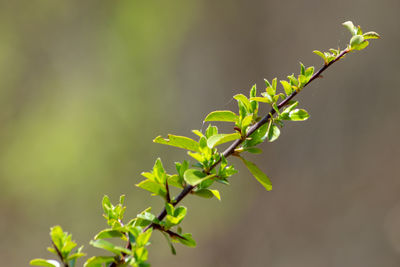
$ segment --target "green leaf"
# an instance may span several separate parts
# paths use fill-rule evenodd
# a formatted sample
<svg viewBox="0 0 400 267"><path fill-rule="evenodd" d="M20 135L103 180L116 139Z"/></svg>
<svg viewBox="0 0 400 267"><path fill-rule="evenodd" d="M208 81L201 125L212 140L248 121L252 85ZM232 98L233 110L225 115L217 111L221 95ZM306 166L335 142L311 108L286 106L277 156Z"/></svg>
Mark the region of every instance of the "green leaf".
<svg viewBox="0 0 400 267"><path fill-rule="evenodd" d="M250 111L251 109L251 105L249 99L244 95L242 94L238 94L233 97L233 98L237 100L237 101L242 103L246 108L247 111Z"/></svg>
<svg viewBox="0 0 400 267"><path fill-rule="evenodd" d="M214 189L213 191L213 189L209 189L214 196L220 201L221 199L219 191Z"/></svg>
<svg viewBox="0 0 400 267"><path fill-rule="evenodd" d="M204 189L200 189L194 192L195 195L200 197L207 198L211 198L215 196L218 200L222 200L220 198L220 194L218 190L206 189L205 187Z"/></svg>
<svg viewBox="0 0 400 267"><path fill-rule="evenodd" d="M150 228L145 232L140 234L136 239L136 245L137 247L141 247L145 246L148 242L151 236L152 232L152 228Z"/></svg>
<svg viewBox="0 0 400 267"><path fill-rule="evenodd" d="M325 64L327 64L327 59L325 55L321 51L315 50L314 49L313 53L319 56L323 59Z"/></svg>
<svg viewBox="0 0 400 267"><path fill-rule="evenodd" d="M110 242L106 241L102 239L97 239L99 240L90 241L90 244L95 247L109 251L120 256L122 255L122 253L130 254L131 252L130 250L123 247L120 247L115 245Z"/></svg>
<svg viewBox="0 0 400 267"><path fill-rule="evenodd" d="M363 41L364 43L364 37L361 35L355 35L351 38L350 42L350 46L353 48L358 45L360 45Z"/></svg>
<svg viewBox="0 0 400 267"><path fill-rule="evenodd" d="M214 196L212 192L211 193L210 189L201 189L197 190L193 193L197 196L205 198L212 198Z"/></svg>
<svg viewBox="0 0 400 267"><path fill-rule="evenodd" d="M241 123L241 128L243 132L252 122L253 120L253 114L250 114L245 117L243 119Z"/></svg>
<svg viewBox="0 0 400 267"><path fill-rule="evenodd" d="M166 221L168 226L171 227L175 225L178 225L183 220L186 215L187 211L186 207L181 206L177 208L176 208L172 214L168 214L166 217Z"/></svg>
<svg viewBox="0 0 400 267"><path fill-rule="evenodd" d="M110 263L114 262L114 257L110 256L94 256L90 258L85 262L84 267L102 267L104 263L105 264L107 265Z"/></svg>
<svg viewBox="0 0 400 267"><path fill-rule="evenodd" d="M157 158L157 159L153 167L153 174L155 177L157 182L164 185L166 181L166 174L165 170L163 166L160 158Z"/></svg>
<svg viewBox="0 0 400 267"><path fill-rule="evenodd" d="M256 95L256 84L254 84L251 89L250 92L250 97L255 97Z"/></svg>
<svg viewBox="0 0 400 267"><path fill-rule="evenodd" d="M264 79L264 80L266 87L272 87L272 86L267 79Z"/></svg>
<svg viewBox="0 0 400 267"><path fill-rule="evenodd" d="M244 163L253 176L264 186L267 191L268 191L272 190L272 186L271 182L267 176L253 163L244 159L245 158L241 158Z"/></svg>
<svg viewBox="0 0 400 267"><path fill-rule="evenodd" d="M175 187L183 189L182 178L178 175L170 175L170 177L169 175L167 179L168 181L168 185L175 186ZM183 175L182 176L183 178Z"/></svg>
<svg viewBox="0 0 400 267"><path fill-rule="evenodd" d="M303 87L308 81L307 77L303 75L299 75L298 78L299 83L300 85L298 86Z"/></svg>
<svg viewBox="0 0 400 267"><path fill-rule="evenodd" d="M293 91L292 87L290 83L284 80L281 80L280 82L282 85L286 94L286 95L290 95Z"/></svg>
<svg viewBox="0 0 400 267"><path fill-rule="evenodd" d="M189 165L189 162L185 160L181 163L177 162L175 163L176 167L176 169L180 177L183 177L184 172L188 169Z"/></svg>
<svg viewBox="0 0 400 267"><path fill-rule="evenodd" d="M265 97L251 97L250 100L259 102L268 103L272 103L272 99L269 95L269 98Z"/></svg>
<svg viewBox="0 0 400 267"><path fill-rule="evenodd" d="M208 175L208 176L201 171L196 169L189 169L185 171L184 176L185 181L189 184L193 186L195 186L202 182L215 176L215 174Z"/></svg>
<svg viewBox="0 0 400 267"><path fill-rule="evenodd" d="M305 76L305 67L300 61L301 69L300 74Z"/></svg>
<svg viewBox="0 0 400 267"><path fill-rule="evenodd" d="M293 74L289 76L287 76L290 81L291 85L298 86L299 86L299 82L298 81L294 76L294 74Z"/></svg>
<svg viewBox="0 0 400 267"><path fill-rule="evenodd" d="M276 94L276 90L275 90L271 87L267 87L266 89L266 93L270 96L274 96Z"/></svg>
<svg viewBox="0 0 400 267"><path fill-rule="evenodd" d="M212 126L211 123L206 130L206 138L208 138L216 134L218 134L218 128L216 126ZM206 139L204 138L200 138L201 141L206 141ZM200 147L203 147L202 143L201 145L200 143Z"/></svg>
<svg viewBox="0 0 400 267"><path fill-rule="evenodd" d="M172 242L171 241L170 236L164 232L160 232L163 234L167 241L170 247L171 251L172 254L175 255L176 255L176 251L174 247Z"/></svg>
<svg viewBox="0 0 400 267"><path fill-rule="evenodd" d="M40 266L51 267L59 267L61 266L59 262L55 260L36 259L34 259L30 261L30 265Z"/></svg>
<svg viewBox="0 0 400 267"><path fill-rule="evenodd" d="M262 153L262 149L254 147L247 147L249 148L245 148L244 151L246 151L250 153L256 154L260 154Z"/></svg>
<svg viewBox="0 0 400 267"><path fill-rule="evenodd" d="M165 210L166 208L167 215L172 215L174 214L174 210L175 210L173 205L169 203L166 203L165 206Z"/></svg>
<svg viewBox="0 0 400 267"><path fill-rule="evenodd" d="M176 240L181 243L187 246L192 247L196 247L196 243L194 239L192 238L192 234L188 233L181 235L183 238L177 237Z"/></svg>
<svg viewBox="0 0 400 267"><path fill-rule="evenodd" d="M314 67L312 66L308 68L305 70L305 75L308 79L309 80L312 76L314 72Z"/></svg>
<svg viewBox="0 0 400 267"><path fill-rule="evenodd" d="M137 184L135 185L154 194L155 195L161 195L159 196L165 197L166 195L166 190L164 186L160 184L150 180L144 180Z"/></svg>
<svg viewBox="0 0 400 267"><path fill-rule="evenodd" d="M270 121L270 122L267 135L268 139L269 142L273 142L274 141L279 137L280 133L280 131L278 127Z"/></svg>
<svg viewBox="0 0 400 267"><path fill-rule="evenodd" d="M251 134L249 138L244 141L243 147L253 147L260 143L261 143L265 140L267 131L268 129L268 125L266 124L264 124L257 130L252 134Z"/></svg>
<svg viewBox="0 0 400 267"><path fill-rule="evenodd" d="M152 142L168 145L174 146L180 148L197 152L200 152L198 143L192 139L187 137L168 134L168 139L165 139L160 136L156 137Z"/></svg>
<svg viewBox="0 0 400 267"><path fill-rule="evenodd" d="M365 41L358 45L353 46L352 49L357 50L362 50L368 46L369 44L369 42L365 40Z"/></svg>
<svg viewBox="0 0 400 267"><path fill-rule="evenodd" d="M379 34L375 32L371 31L363 34L364 39L377 39L381 38Z"/></svg>
<svg viewBox="0 0 400 267"><path fill-rule="evenodd" d="M202 133L198 130L192 130L193 133L200 137L204 137L204 134Z"/></svg>
<svg viewBox="0 0 400 267"><path fill-rule="evenodd" d="M116 237L121 238L126 236L120 231L112 229L106 229L101 231L94 237L95 241L97 239L112 238Z"/></svg>
<svg viewBox="0 0 400 267"><path fill-rule="evenodd" d="M309 118L309 114L303 109L293 109L289 114L289 118L293 121L303 121Z"/></svg>
<svg viewBox="0 0 400 267"><path fill-rule="evenodd" d="M295 101L295 102L291 104L291 105L284 109L284 110L279 117L279 119L284 120L291 120L289 116L289 114L294 108L298 106L298 101Z"/></svg>
<svg viewBox="0 0 400 267"><path fill-rule="evenodd" d="M207 145L209 148L213 148L221 144L235 140L242 138L240 137L242 136L238 133L233 133L231 134L218 134L210 137L207 141Z"/></svg>
<svg viewBox="0 0 400 267"><path fill-rule="evenodd" d="M341 24L348 29L352 35L356 35L357 33L357 29L354 25L353 22L349 21L347 21Z"/></svg>

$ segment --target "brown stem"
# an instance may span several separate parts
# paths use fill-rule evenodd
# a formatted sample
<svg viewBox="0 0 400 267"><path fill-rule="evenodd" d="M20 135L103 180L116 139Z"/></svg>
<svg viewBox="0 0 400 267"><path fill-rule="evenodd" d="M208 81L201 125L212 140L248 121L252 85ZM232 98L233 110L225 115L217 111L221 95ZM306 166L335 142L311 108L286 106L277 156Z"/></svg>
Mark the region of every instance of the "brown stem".
<svg viewBox="0 0 400 267"><path fill-rule="evenodd" d="M310 79L304 86L305 87L317 78L321 76L321 75L327 68L347 54L351 50L345 49L333 60L319 69ZM259 121L249 128L246 134L246 137L247 138L263 125L269 121L272 116L277 112L272 108L268 114L266 115ZM175 206L193 190L196 186L187 185L174 200L173 206ZM226 158L233 154L235 150L245 139L243 138L234 141L225 151L221 154ZM284 99L284 100L277 105L278 109L280 109L286 105L292 99L299 93L299 91L295 91ZM157 217L160 221L164 219L167 214L165 207ZM217 166L221 162L221 158L211 166L209 170L211 170ZM145 228L144 231L154 226L154 224L151 224Z"/></svg>

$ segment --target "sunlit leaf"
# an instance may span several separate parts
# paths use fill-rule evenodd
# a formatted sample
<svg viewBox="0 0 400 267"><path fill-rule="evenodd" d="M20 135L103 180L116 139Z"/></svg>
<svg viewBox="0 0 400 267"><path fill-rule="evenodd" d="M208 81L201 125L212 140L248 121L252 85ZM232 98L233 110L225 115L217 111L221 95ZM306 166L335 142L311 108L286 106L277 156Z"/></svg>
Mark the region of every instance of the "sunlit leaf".
<svg viewBox="0 0 400 267"><path fill-rule="evenodd" d="M289 114L290 119L293 121L303 121L309 118L309 114L303 109L293 109Z"/></svg>
<svg viewBox="0 0 400 267"><path fill-rule="evenodd" d="M380 37L380 35L378 33L370 31L371 32L367 32L363 34L364 39L379 39Z"/></svg>
<svg viewBox="0 0 400 267"><path fill-rule="evenodd" d="M243 103L246 108L247 111L250 111L251 109L251 105L249 100L245 95L241 94L238 94L233 97L233 98L242 103Z"/></svg>
<svg viewBox="0 0 400 267"><path fill-rule="evenodd" d="M112 243L102 239L97 239L99 240L90 241L90 244L95 247L109 251L118 255L122 255L122 253L130 254L131 253L129 249L123 247L117 246L113 244Z"/></svg>
<svg viewBox="0 0 400 267"><path fill-rule="evenodd" d="M101 231L93 238L96 239L112 238L119 237L117 238L125 237L125 235L120 231L112 229L106 229Z"/></svg>
<svg viewBox="0 0 400 267"><path fill-rule="evenodd" d="M160 136L156 137L153 141L153 142L162 144L169 145L177 147L188 150L199 152L199 145L197 142L190 138L182 136L178 136L169 134L167 139L163 138Z"/></svg>
<svg viewBox="0 0 400 267"><path fill-rule="evenodd" d="M267 134L268 140L270 142L272 142L279 138L280 133L280 131L279 129L276 125L271 122L270 123Z"/></svg>
<svg viewBox="0 0 400 267"><path fill-rule="evenodd" d="M349 21L345 21L347 22L342 23L343 26L347 28L352 35L356 35L357 34L357 30L353 23L354 22Z"/></svg>
<svg viewBox="0 0 400 267"><path fill-rule="evenodd" d="M272 184L268 177L253 163L244 159L245 158L241 158L244 163L253 176L264 186L267 191L268 191L272 190Z"/></svg>
<svg viewBox="0 0 400 267"><path fill-rule="evenodd" d="M189 169L185 171L184 176L185 181L189 184L193 186L195 186L202 182L215 176L215 174L208 175L208 176L201 171L196 169Z"/></svg>
<svg viewBox="0 0 400 267"><path fill-rule="evenodd" d="M53 267L59 267L61 266L59 262L55 260L38 259L35 259L30 261L30 265L38 266Z"/></svg>
<svg viewBox="0 0 400 267"><path fill-rule="evenodd" d="M364 37L361 35L355 35L351 38L350 42L350 46L353 48L358 45L360 45L363 41L364 43Z"/></svg>
<svg viewBox="0 0 400 267"><path fill-rule="evenodd" d="M207 144L209 148L213 148L219 145L224 143L233 141L241 138L241 135L238 133L233 133L231 134L219 134L212 136L207 140Z"/></svg>
<svg viewBox="0 0 400 267"><path fill-rule="evenodd" d="M110 256L95 256L90 258L85 262L84 267L102 267L104 263L108 265L108 264L114 262L114 257Z"/></svg>
<svg viewBox="0 0 400 267"><path fill-rule="evenodd" d="M155 195L159 195L165 197L166 195L166 190L164 186L160 184L150 180L144 180L137 184L135 185L154 194Z"/></svg>
<svg viewBox="0 0 400 267"><path fill-rule="evenodd" d="M284 80L281 80L280 82L282 85L286 94L286 95L290 95L293 91L292 87L290 83Z"/></svg>

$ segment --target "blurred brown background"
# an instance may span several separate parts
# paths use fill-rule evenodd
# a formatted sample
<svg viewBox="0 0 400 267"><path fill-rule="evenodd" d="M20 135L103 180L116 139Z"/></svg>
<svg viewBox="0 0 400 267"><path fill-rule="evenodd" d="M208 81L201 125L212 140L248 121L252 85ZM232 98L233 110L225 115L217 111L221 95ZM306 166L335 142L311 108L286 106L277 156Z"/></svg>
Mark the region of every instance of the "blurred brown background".
<svg viewBox="0 0 400 267"><path fill-rule="evenodd" d="M399 119L399 52L400 4L399 0L343 1L270 1L244 0L100 1L0 0L0 260L5 266L27 266L30 258L51 256L45 249L49 244L49 226L61 224L89 254L103 253L89 247L88 242L105 225L100 204L103 194L109 194L115 202L120 194L127 194L127 216L133 216L151 204L157 212L163 203L133 186L140 180L140 172L149 170L157 157L161 157L168 170L173 172L173 162L186 158L184 152L152 143L154 136L170 133L190 135L190 129L200 129L205 115L212 110L236 108L231 97L237 93L247 93L254 82L263 91L263 78L282 78L299 71L299 60L305 64L319 66L322 61L311 51L345 46L351 35L340 23L351 19L366 31L375 30L383 36L382 40L372 42L366 50L351 54L330 69L299 96L300 104L310 112L311 118L303 123L287 123L278 141L263 145L264 154L252 158L273 179L274 191L266 192L237 161L233 160L240 171L231 181L231 187L221 187L222 202L194 198L185 200L190 212L183 225L185 231L193 232L199 248L193 249L178 246L178 255L173 257L161 235L155 234L150 249L150 262L155 266L267 266L271 267L364 266L400 266L400 222Z"/></svg>

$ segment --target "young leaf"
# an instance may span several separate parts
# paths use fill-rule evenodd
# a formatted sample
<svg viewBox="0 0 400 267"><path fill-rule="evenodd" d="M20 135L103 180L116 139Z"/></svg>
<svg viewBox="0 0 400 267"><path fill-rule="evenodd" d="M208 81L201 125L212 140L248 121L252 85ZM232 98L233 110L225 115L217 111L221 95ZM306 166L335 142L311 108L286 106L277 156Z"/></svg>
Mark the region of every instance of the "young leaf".
<svg viewBox="0 0 400 267"><path fill-rule="evenodd" d="M374 32L371 31L371 32L364 33L363 35L364 39L379 39L380 37L380 35L378 33Z"/></svg>
<svg viewBox="0 0 400 267"><path fill-rule="evenodd" d="M206 138L208 138L216 134L218 134L218 128L216 126L212 126L211 123L206 130ZM200 142L199 143L201 142L205 142L206 144L206 139L204 138L200 138ZM204 147L205 146L201 143L200 146L200 147Z"/></svg>
<svg viewBox="0 0 400 267"><path fill-rule="evenodd" d="M279 129L271 120L270 122L267 134L268 140L269 142L273 142L274 141L278 138L280 134L280 130Z"/></svg>
<svg viewBox="0 0 400 267"><path fill-rule="evenodd" d="M326 59L325 54L318 50L314 50L313 53L319 56L326 62Z"/></svg>
<svg viewBox="0 0 400 267"><path fill-rule="evenodd" d="M245 148L244 151L246 151L250 153L257 154L263 153L261 152L263 151L259 148L253 147L247 147L249 148Z"/></svg>
<svg viewBox="0 0 400 267"><path fill-rule="evenodd" d="M271 95L266 94L270 97L251 97L250 100L253 101L261 102L266 103L272 103L273 100L272 99L270 96Z"/></svg>
<svg viewBox="0 0 400 267"><path fill-rule="evenodd" d="M300 62L301 67L300 74L305 76L305 66Z"/></svg>
<svg viewBox="0 0 400 267"><path fill-rule="evenodd" d="M59 267L61 266L59 262L55 260L36 259L30 261L30 265L40 266L51 267Z"/></svg>
<svg viewBox="0 0 400 267"><path fill-rule="evenodd" d="M284 80L281 80L280 82L282 85L287 96L288 95L289 95L293 93L293 91L292 87L290 83Z"/></svg>
<svg viewBox="0 0 400 267"><path fill-rule="evenodd" d="M151 236L152 232L152 228L150 228L145 232L141 233L136 239L136 244L138 247L142 247L146 245L148 242Z"/></svg>
<svg viewBox="0 0 400 267"><path fill-rule="evenodd" d="M287 76L290 81L291 85L298 86L299 86L299 82L298 81L294 76L294 74L293 74L289 76Z"/></svg>
<svg viewBox="0 0 400 267"><path fill-rule="evenodd" d="M181 237L178 237L174 239L176 240L182 244L183 244L190 247L196 247L196 243L194 239L192 238L192 234L188 233L181 235Z"/></svg>
<svg viewBox="0 0 400 267"><path fill-rule="evenodd" d="M305 75L308 79L309 80L313 74L314 72L314 67L312 66L308 68L307 68L305 72Z"/></svg>
<svg viewBox="0 0 400 267"><path fill-rule="evenodd" d="M106 241L102 239L97 239L99 240L90 241L90 244L95 247L109 251L120 256L122 255L122 253L130 254L131 252L130 250L123 247L120 247L115 245L110 242Z"/></svg>
<svg viewBox="0 0 400 267"><path fill-rule="evenodd" d="M198 130L192 130L193 133L200 137L204 137L204 134L202 133Z"/></svg>
<svg viewBox="0 0 400 267"><path fill-rule="evenodd" d="M220 194L218 190L209 189L214 196L220 201L221 199Z"/></svg>
<svg viewBox="0 0 400 267"><path fill-rule="evenodd" d="M85 262L84 267L100 267L104 265L102 264L106 264L108 267L108 264L114 262L114 257L110 256L95 256L90 258Z"/></svg>
<svg viewBox="0 0 400 267"><path fill-rule="evenodd" d="M348 29L352 35L356 35L357 34L357 30L353 23L354 22L348 21L345 22L341 24Z"/></svg>
<svg viewBox="0 0 400 267"><path fill-rule="evenodd" d="M163 197L167 196L166 195L166 190L164 186L160 185L160 184L150 180L144 180L137 184L135 185L154 194L155 195L159 195Z"/></svg>
<svg viewBox="0 0 400 267"><path fill-rule="evenodd" d="M204 188L205 189L201 189L194 191L194 194L197 196L205 198L212 198L214 196L212 192L208 189Z"/></svg>
<svg viewBox="0 0 400 267"><path fill-rule="evenodd" d="M235 122L237 122L238 118L238 114L237 116L234 112L227 110L223 110L225 111L214 111L208 114L204 120L205 122L214 121Z"/></svg>
<svg viewBox="0 0 400 267"><path fill-rule="evenodd" d="M200 152L198 143L192 139L187 137L168 134L168 139L163 138L160 136L156 137L153 141L153 142L162 144L169 145L192 151L199 152Z"/></svg>
<svg viewBox="0 0 400 267"><path fill-rule="evenodd" d="M293 109L289 114L290 119L293 121L303 121L309 118L309 114L303 109Z"/></svg>
<svg viewBox="0 0 400 267"><path fill-rule="evenodd" d="M207 141L207 145L209 148L213 148L221 144L235 140L242 138L240 137L242 136L238 133L233 133L231 134L217 134L210 137Z"/></svg>
<svg viewBox="0 0 400 267"><path fill-rule="evenodd" d="M170 175L169 177L168 175L167 182L168 180L168 185L175 186L175 187L183 189L183 187L184 187L182 182L183 180L182 181L183 174L182 176L176 175Z"/></svg>
<svg viewBox="0 0 400 267"><path fill-rule="evenodd" d="M201 171L196 169L189 169L185 171L184 176L185 181L189 184L193 186L195 186L202 182L215 176L215 174L208 175L208 176Z"/></svg>
<svg viewBox="0 0 400 267"><path fill-rule="evenodd" d="M249 93L250 97L255 97L256 95L256 84L254 84L250 90L250 95Z"/></svg>
<svg viewBox="0 0 400 267"><path fill-rule="evenodd" d="M353 46L352 49L357 50L361 50L365 48L369 45L369 42L366 40L364 40L361 44Z"/></svg>
<svg viewBox="0 0 400 267"><path fill-rule="evenodd" d="M355 35L351 38L350 43L351 48L353 48L358 45L360 45L363 41L364 43L364 37L361 35Z"/></svg>
<svg viewBox="0 0 400 267"><path fill-rule="evenodd" d="M106 229L101 231L94 237L95 241L96 239L113 238L115 237L122 238L126 236L120 231L112 229Z"/></svg>
<svg viewBox="0 0 400 267"><path fill-rule="evenodd" d="M264 79L264 80L266 87L272 87L272 86L267 79Z"/></svg>
<svg viewBox="0 0 400 267"><path fill-rule="evenodd" d="M245 95L241 94L238 94L233 97L233 98L237 100L237 101L242 103L245 107L247 111L250 111L251 109L251 105L249 100Z"/></svg>
<svg viewBox="0 0 400 267"><path fill-rule="evenodd" d="M244 163L253 176L264 186L267 191L268 191L272 190L272 186L271 182L267 176L253 163L249 161L248 161L241 157L241 159Z"/></svg>
<svg viewBox="0 0 400 267"><path fill-rule="evenodd" d="M163 234L167 241L170 247L171 251L172 254L175 255L176 255L176 251L174 247L172 241L171 243L171 239L169 235L164 232L160 232Z"/></svg>

